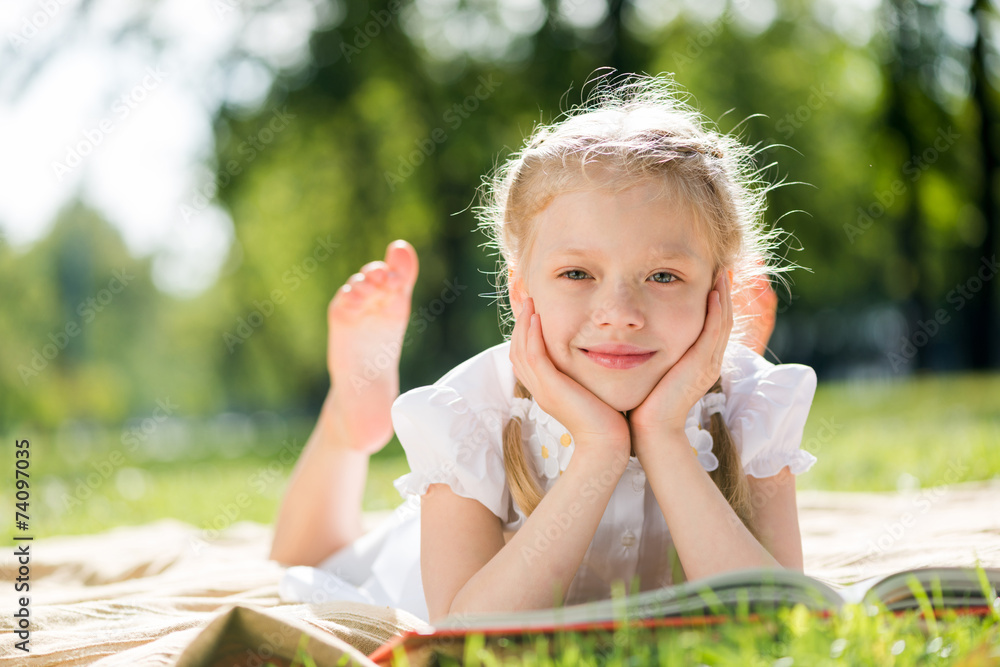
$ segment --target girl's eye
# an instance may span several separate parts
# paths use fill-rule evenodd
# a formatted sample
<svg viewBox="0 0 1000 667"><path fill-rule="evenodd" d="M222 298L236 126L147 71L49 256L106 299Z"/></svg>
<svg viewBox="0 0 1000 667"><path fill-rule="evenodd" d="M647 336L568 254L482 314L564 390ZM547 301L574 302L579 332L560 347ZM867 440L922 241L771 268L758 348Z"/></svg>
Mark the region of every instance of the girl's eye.
<svg viewBox="0 0 1000 667"><path fill-rule="evenodd" d="M676 281L677 277L673 274L665 271L655 273L654 276L661 276L666 279L655 281L663 284L667 284Z"/></svg>
<svg viewBox="0 0 1000 667"><path fill-rule="evenodd" d="M674 282L679 279L674 274L664 271L654 273L654 281L663 284L668 284ZM588 274L580 270L569 270L562 273L561 276L565 276L573 281L579 281L588 277ZM655 279L655 276L661 276L661 279Z"/></svg>

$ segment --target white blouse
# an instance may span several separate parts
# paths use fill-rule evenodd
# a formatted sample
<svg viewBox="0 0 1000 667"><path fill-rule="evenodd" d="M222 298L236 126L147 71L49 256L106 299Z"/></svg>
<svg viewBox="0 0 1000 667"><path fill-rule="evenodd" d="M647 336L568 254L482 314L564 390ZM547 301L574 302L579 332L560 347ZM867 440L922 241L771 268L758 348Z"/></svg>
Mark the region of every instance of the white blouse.
<svg viewBox="0 0 1000 667"><path fill-rule="evenodd" d="M411 471L393 483L403 497L415 502L434 483L445 483L458 495L478 501L501 519L505 533L518 530L527 518L512 498L503 470L502 429L514 414L522 416L522 434L542 490L548 492L569 463L575 447L572 435L532 400L514 398L515 379L509 356L509 341L485 350L451 370L433 385L417 388L400 395L391 408L396 434L405 451ZM705 427L712 412L721 412L731 432L746 473L758 478L773 476L787 465L794 475L807 471L817 459L800 448L804 427L816 387L816 375L810 367L794 364L774 365L743 346L732 342L727 348L722 373L723 395L709 394L692 406L685 431L704 469L713 471L719 463L711 451L712 439ZM627 588L637 575L642 590L671 585L671 569L667 556L672 543L663 515L637 458L632 456L616 487L580 567L566 594L566 605L611 597L612 582L623 579Z"/></svg>

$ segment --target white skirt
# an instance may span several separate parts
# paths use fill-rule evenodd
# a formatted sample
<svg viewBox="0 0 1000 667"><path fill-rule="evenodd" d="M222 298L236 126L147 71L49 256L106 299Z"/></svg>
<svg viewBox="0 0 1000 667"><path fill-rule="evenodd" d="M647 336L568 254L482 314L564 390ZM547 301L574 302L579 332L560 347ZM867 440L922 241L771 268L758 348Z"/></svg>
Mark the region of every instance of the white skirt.
<svg viewBox="0 0 1000 667"><path fill-rule="evenodd" d="M286 570L280 582L279 594L282 601L315 604L338 600L354 601L402 609L430 622L423 591L420 567L420 500L418 496L413 496L397 507L390 516L372 530L333 554L316 567L304 566L292 566Z"/></svg>

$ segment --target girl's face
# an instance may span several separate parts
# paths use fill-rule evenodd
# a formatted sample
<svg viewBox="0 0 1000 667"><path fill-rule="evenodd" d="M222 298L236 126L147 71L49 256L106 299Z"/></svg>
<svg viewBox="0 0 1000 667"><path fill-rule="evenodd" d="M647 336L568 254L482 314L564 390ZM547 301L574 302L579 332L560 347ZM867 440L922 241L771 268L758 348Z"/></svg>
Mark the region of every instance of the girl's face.
<svg viewBox="0 0 1000 667"><path fill-rule="evenodd" d="M515 316L519 316L525 296L532 298L540 319L544 342L555 366L616 410L625 412L640 405L659 381L699 337L707 312L707 296L715 282L713 257L699 231L693 208L680 198L657 196L661 191L658 185L645 183L616 194L600 189L561 194L536 216L536 235L527 266L519 267L511 276L511 303ZM630 345L646 356L597 356L592 349L617 345Z"/></svg>

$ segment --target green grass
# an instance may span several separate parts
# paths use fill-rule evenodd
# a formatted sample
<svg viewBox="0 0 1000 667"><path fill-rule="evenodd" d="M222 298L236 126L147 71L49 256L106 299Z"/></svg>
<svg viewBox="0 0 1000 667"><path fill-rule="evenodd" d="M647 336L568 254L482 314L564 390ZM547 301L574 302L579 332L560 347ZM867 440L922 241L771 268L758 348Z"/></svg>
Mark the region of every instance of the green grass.
<svg viewBox="0 0 1000 667"><path fill-rule="evenodd" d="M284 463L277 454L285 441L296 455L308 437L312 424L298 424L292 428L294 435L244 448L215 453L207 446L190 446L178 454L139 448L132 452L121 443L121 431L107 431L78 443L57 434L13 433L4 438L7 442L26 437L30 439L30 532L37 539L57 535L90 534L118 526L135 525L170 516L206 530L221 530L237 521L246 520L269 524L273 522L295 461L287 456ZM365 510L390 510L402 501L391 482L409 470L401 448L395 440L372 459L364 503ZM11 484L4 483L0 499L6 508L14 507L13 472L9 472ZM3 448L11 471L14 463L13 447ZM12 511L6 519L9 533L14 518ZM207 442L207 434L198 440Z"/></svg>
<svg viewBox="0 0 1000 667"><path fill-rule="evenodd" d="M790 667L794 665L892 665L897 667L924 665L988 665L1000 660L1000 626L996 619L964 617L948 612L937 621L936 631L928 632L923 618L917 612L896 616L880 609L849 605L826 619L800 606L701 628L647 628L623 625L618 630L589 633L568 633L537 637L521 646L510 640L479 637L468 640L459 655L441 654L440 664L490 667L501 665L531 665L539 667L662 665L737 665L747 667ZM404 660L394 662L401 667Z"/></svg>
<svg viewBox="0 0 1000 667"><path fill-rule="evenodd" d="M287 433L260 434L252 444L219 441L218 430L204 433L174 449L123 448L121 431L109 431L78 440L62 434L8 433L3 451L8 471L14 468L14 438L30 437L30 531L37 539L55 535L91 533L171 516L204 529L221 530L237 520L273 523L293 463L282 464L277 456L283 442L305 443L313 424L293 424ZM1000 375L967 375L921 378L886 384L829 383L819 387L805 430L803 447L820 459L813 469L798 478L799 488L847 491L887 491L1000 477ZM755 623L732 623L708 629L631 630L627 640L620 634L601 645L596 634L577 639L577 645L549 656L550 646L519 649L517 664L554 665L712 664L775 665L873 664L882 665L994 664L1000 661L997 619L949 618L930 633L918 614L895 616L847 606L841 613L824 620L793 609ZM401 501L391 481L408 470L401 448L395 440L372 459L364 503L366 510L392 509ZM13 472L8 472L0 499L7 509L8 534L13 533ZM483 652L463 657L467 664L507 664L484 647ZM491 646L502 656L502 646Z"/></svg>
<svg viewBox="0 0 1000 667"><path fill-rule="evenodd" d="M284 441L297 451L307 439L312 423L293 424L287 435L260 435L251 447L230 443L219 453L210 445L215 433L204 433L178 451L150 451L141 447L130 453L121 443L121 431L110 431L78 442L62 434L7 434L6 443L17 437L31 438L31 529L37 538L60 534L88 534L115 526L140 524L163 517L173 517L206 529L230 522L231 505L240 499L238 519L269 523L274 519L293 463L282 464L277 455ZM803 448L818 456L818 464L797 479L799 488L850 491L886 491L1000 477L1000 376L967 375L954 377L934 377L887 384L824 384L819 387L804 433ZM402 501L391 482L409 470L400 446L395 440L372 459L364 501L365 510L390 510ZM0 499L7 508L13 505L12 484L4 484ZM5 447L9 471L13 466L13 450Z"/></svg>
<svg viewBox="0 0 1000 667"><path fill-rule="evenodd" d="M614 630L584 633L572 632L516 637L487 637L471 634L466 641L435 650L433 663L445 667L490 667L513 666L544 667L630 667L634 665L735 665L743 667L771 667L857 665L908 667L947 665L984 666L1000 662L1000 624L997 616L982 618L958 615L948 609L929 622L919 613L892 614L874 606L848 605L827 617L811 612L801 605L748 617L738 617L707 627L650 628L622 623ZM315 667L315 663L301 645L290 667ZM409 667L412 661L400 651L393 657L393 667Z"/></svg>
<svg viewBox="0 0 1000 667"><path fill-rule="evenodd" d="M930 487L951 483L991 479L1000 475L1000 375L963 375L919 378L903 382L876 384L837 383L820 385L804 431L803 448L817 456L817 465L797 479L799 488L845 491L892 491L901 488Z"/></svg>

